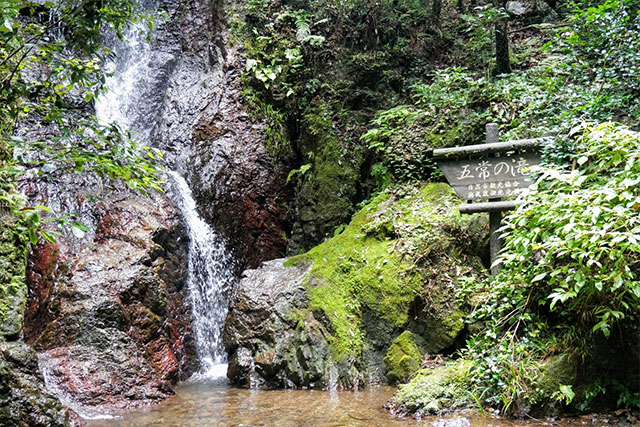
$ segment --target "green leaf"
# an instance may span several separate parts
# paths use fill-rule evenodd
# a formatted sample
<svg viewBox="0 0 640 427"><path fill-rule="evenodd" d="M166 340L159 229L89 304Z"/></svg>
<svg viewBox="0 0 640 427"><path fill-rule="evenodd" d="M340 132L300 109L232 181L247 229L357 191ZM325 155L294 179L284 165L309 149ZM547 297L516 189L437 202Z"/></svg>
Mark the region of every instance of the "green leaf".
<svg viewBox="0 0 640 427"><path fill-rule="evenodd" d="M560 385L559 390L560 388L560 393L564 396L566 403L566 404L570 404L572 400L573 400L575 396L575 392L572 390L572 386L570 385Z"/></svg>
<svg viewBox="0 0 640 427"><path fill-rule="evenodd" d="M537 275L533 278L531 282L536 282L541 280L547 276L547 272L544 272Z"/></svg>
<svg viewBox="0 0 640 427"><path fill-rule="evenodd" d="M33 228L29 228L28 230L28 234L29 240L32 245L36 245L38 242L38 238L36 232L37 231Z"/></svg>
<svg viewBox="0 0 640 427"><path fill-rule="evenodd" d="M78 238L82 238L85 236L85 232L89 231L90 229L85 225L81 223L77 222L73 222L71 228L73 234Z"/></svg>

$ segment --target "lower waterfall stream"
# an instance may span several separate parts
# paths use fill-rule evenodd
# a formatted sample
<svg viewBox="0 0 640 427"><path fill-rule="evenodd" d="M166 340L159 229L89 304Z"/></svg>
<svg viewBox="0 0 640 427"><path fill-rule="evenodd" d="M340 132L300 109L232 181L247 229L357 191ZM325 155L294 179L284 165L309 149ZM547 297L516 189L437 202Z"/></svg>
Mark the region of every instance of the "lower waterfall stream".
<svg viewBox="0 0 640 427"><path fill-rule="evenodd" d="M176 172L168 172L175 185L175 196L188 228L190 240L188 268L188 284L193 320L193 328L201 369L195 376L215 379L226 376L226 356L222 343L222 330L227 312L226 289L233 282L232 260L229 256L225 243L197 213L196 204L186 181Z"/></svg>

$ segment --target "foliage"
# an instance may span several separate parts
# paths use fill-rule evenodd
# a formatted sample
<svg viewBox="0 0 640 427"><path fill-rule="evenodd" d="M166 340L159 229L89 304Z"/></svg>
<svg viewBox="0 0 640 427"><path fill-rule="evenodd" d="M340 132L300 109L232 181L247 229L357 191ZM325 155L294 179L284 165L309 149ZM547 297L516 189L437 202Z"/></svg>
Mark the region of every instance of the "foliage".
<svg viewBox="0 0 640 427"><path fill-rule="evenodd" d="M539 16L510 19L513 74L499 78L491 77L494 38L487 30L503 13L485 1L477 2L463 13L446 4L440 22L434 22L428 2L296 1L278 3L256 0L250 3L237 33L243 37L249 60L246 77L256 96L279 114L281 128L296 158L291 177L311 170L315 182L324 147L350 158L356 147L367 161L350 166L370 165L368 191L357 192L362 201L368 199L373 191L402 182L441 179L429 156L431 149L483 142L485 122L499 122L503 140L550 135L555 137L544 153L547 164L574 164L574 170L547 171L527 202L510 218L503 274L490 283L475 277L459 280L468 290L459 299L478 304L473 320L485 321L486 329L470 341L463 358L471 360L469 382L478 403L517 413L554 396L561 403L576 406L588 401L589 392L569 381L544 385L540 379L548 369L545 358L584 345L584 361L598 351L594 343L633 321L638 308L636 257L637 251L635 167L620 159L635 159L633 131L608 125L577 140L569 133L577 123L617 121L636 129L640 113L638 90L638 1L630 0L579 1L558 6L556 23L539 25ZM325 244L323 252L309 252L314 261L329 260L328 284L315 287L314 307L334 322L345 354L355 349L345 343L363 338L349 333L349 316L357 316L361 306L351 299L362 291L364 280L372 281L357 254L344 255L343 266ZM454 246L447 238L463 231L454 221L446 231L438 223L429 228L406 226L402 213L390 208L363 225L366 237L398 239L394 251L402 262L411 261L418 270ZM633 402L634 392L603 381L602 389L626 402ZM343 250L357 244L352 233L341 231ZM323 132L313 131L312 115L321 118ZM322 37L315 45L302 41L310 34ZM445 261L437 278L446 278L450 271ZM296 186L303 199L312 184ZM360 275L356 281L344 277L354 269ZM313 110L319 101L324 105L321 115Z"/></svg>
<svg viewBox="0 0 640 427"><path fill-rule="evenodd" d="M408 68L410 74L423 72L431 50L431 42L423 43L422 38L429 36L425 30L434 28L430 15L430 0L414 0L400 3L389 0L373 3L362 0L342 0L334 3L323 0L275 2L255 0L235 5L232 14L232 31L243 46L246 59L242 80L245 96L252 111L267 121L265 136L272 156L283 170L297 170L309 163L316 177L321 156L308 160L310 152L321 154L324 149L314 145L317 138L305 129L309 116L314 114L319 101L324 104L325 118L329 120L328 139L338 143L336 149L343 154L341 162L349 164L360 177L358 189L351 194L344 212L349 217L358 202L368 198L386 182L379 168L374 172L370 167L378 161L368 162L369 150L359 139L366 124L376 110L393 102L404 88L403 70ZM296 194L305 191L309 187L296 186Z"/></svg>
<svg viewBox="0 0 640 427"><path fill-rule="evenodd" d="M587 76L572 67L573 58L558 51L546 52L537 65L529 69L495 80L463 68L446 68L433 73L433 82L413 84L413 103L380 111L371 123L371 128L361 137L371 147L381 152L384 163L398 181L422 178L439 179L429 158L430 149L479 143L484 139L484 123L491 122L502 124L505 139L555 135L554 144L546 148L545 155L550 162L566 161L575 148L567 136L575 121L620 119L632 124L640 117L640 104L637 96L628 96L620 85L602 85L593 81L585 82ZM599 69L596 63L592 70Z"/></svg>
<svg viewBox="0 0 640 427"><path fill-rule="evenodd" d="M152 28L152 18L145 14L134 0L111 0L96 2L66 0L55 2L42 2L5 0L0 2L0 113L3 119L3 128L0 132L0 144L5 151L0 168L0 175L11 180L17 175L26 174L35 179L53 180L65 173L93 173L105 183L118 178L126 180L129 187L143 192L147 189L161 190L157 173L159 153L147 147L139 147L115 124L103 125L94 118L78 111L77 99L89 102L97 97L104 88L105 75L101 67L104 62L114 58L113 52L101 45L105 32L111 32L121 39L125 29L134 22L144 20ZM37 240L37 232L50 241L54 239L53 234L43 231L38 213L43 207L25 207L23 199L15 194L16 189L10 186L0 191L0 200L13 210L32 243ZM48 127L47 138L39 141L11 136L14 122L27 119ZM60 225L71 223L74 234L81 234L83 226L67 218L61 211L55 221Z"/></svg>
<svg viewBox="0 0 640 427"><path fill-rule="evenodd" d="M628 316L633 319L640 305L640 192L640 149L640 134L611 124L604 124L586 130L585 134L578 139L576 168L569 172L552 169L545 171L523 205L506 222L505 228L508 232L503 260L511 282L531 283L532 302L548 304L551 310L558 307L563 313L581 320L580 325L609 337L613 325Z"/></svg>
<svg viewBox="0 0 640 427"><path fill-rule="evenodd" d="M491 285L487 298L475 311L473 319L488 321L487 330L470 342L466 357L473 361L472 380L480 401L507 411L515 404L534 403L538 397L537 382L540 359L551 350L569 347L580 348L584 359L592 361L595 356L585 351L601 338L609 338L613 331L620 331L622 326L635 324L640 306L640 204L640 134L620 125L603 124L578 129L577 151L572 170L544 169L536 185L532 187L517 209L505 219L505 242L501 258L504 268ZM564 389L555 390L556 396L571 401L568 384L563 384ZM618 390L606 390L619 395L628 391L623 387Z"/></svg>
<svg viewBox="0 0 640 427"><path fill-rule="evenodd" d="M630 97L640 94L640 39L637 35L640 31L640 18L637 13L640 3L636 0L605 0L602 4L590 5L586 8L578 8L570 20L574 30L568 34L562 34L558 44L560 48L573 59L572 66L584 80L592 81L602 86L616 86L621 92Z"/></svg>

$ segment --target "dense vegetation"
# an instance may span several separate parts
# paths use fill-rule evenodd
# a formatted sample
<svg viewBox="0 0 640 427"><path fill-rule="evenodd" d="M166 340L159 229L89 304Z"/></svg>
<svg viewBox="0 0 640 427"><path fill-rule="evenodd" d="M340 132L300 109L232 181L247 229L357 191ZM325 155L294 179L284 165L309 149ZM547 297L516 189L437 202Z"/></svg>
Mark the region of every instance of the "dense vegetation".
<svg viewBox="0 0 640 427"><path fill-rule="evenodd" d="M639 269L638 182L637 156L640 139L634 128L640 115L638 84L640 80L640 3L634 0L578 1L522 1L506 10L503 2L382 1L373 3L355 0L328 3L320 0L274 2L255 0L234 11L235 34L246 46L245 95L257 113L269 122L268 136L272 153L287 170L297 198L292 243L295 250L309 247L334 231L362 201L387 187L399 188L411 181L443 179L428 157L433 148L482 142L485 122L499 122L505 139L549 135L555 138L545 149L545 164L538 183L505 221L504 270L492 280L472 278L460 289L460 297L478 306L467 322L483 326L450 367L436 372L425 370L399 391L396 407L413 412L439 411L448 406L475 404L512 413L559 409L578 411L640 405L637 377L637 314L640 307ZM493 28L500 29L506 20L510 50L509 66L500 63L503 46L496 49ZM412 345L396 345L401 354L414 351ZM321 225L310 229L305 216L321 221ZM331 297L314 302L329 307Z"/></svg>
<svg viewBox="0 0 640 427"><path fill-rule="evenodd" d="M12 177L28 174L46 180L56 180L66 173L90 172L100 179L122 178L128 181L131 188L153 188L159 190L153 159L154 153L147 147L137 147L117 125L99 123L78 100L91 101L104 90L105 75L102 67L106 61L113 59L113 52L103 46L104 31L109 31L120 37L128 26L140 20L146 20L151 28L152 24L150 17L143 15L135 1L121 0L102 2L99 7L91 2L68 1L52 2L9 1L0 1L0 8L3 23L0 32L0 116L2 120L0 131L1 164L0 174L4 186L0 195L0 202L13 209L33 244L38 240L37 231L46 239L54 239L53 235L41 229L36 211L41 208L24 207L24 202L11 186ZM24 138L14 135L17 126L24 122L29 123L28 129L44 127L46 136L38 138ZM70 222L80 231L83 225L71 221L63 212L57 212L54 220L63 225Z"/></svg>

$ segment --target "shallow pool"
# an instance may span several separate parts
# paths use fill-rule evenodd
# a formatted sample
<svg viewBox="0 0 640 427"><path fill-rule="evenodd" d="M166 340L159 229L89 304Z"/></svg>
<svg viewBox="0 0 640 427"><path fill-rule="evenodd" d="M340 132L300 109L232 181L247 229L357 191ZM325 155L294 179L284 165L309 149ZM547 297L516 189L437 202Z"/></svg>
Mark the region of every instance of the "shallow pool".
<svg viewBox="0 0 640 427"><path fill-rule="evenodd" d="M373 387L358 391L274 390L250 390L231 387L222 381L191 381L178 386L175 396L157 405L121 414L119 417L103 420L90 420L87 425L92 427L145 426L275 426L279 427L300 426L352 426L356 427L399 426L467 427L524 426L636 425L634 423L618 423L612 420L588 416L573 419L555 420L509 420L497 417L483 417L471 412L465 412L442 418L433 417L418 422L412 418L404 419L393 418L383 408L396 389L388 386Z"/></svg>

